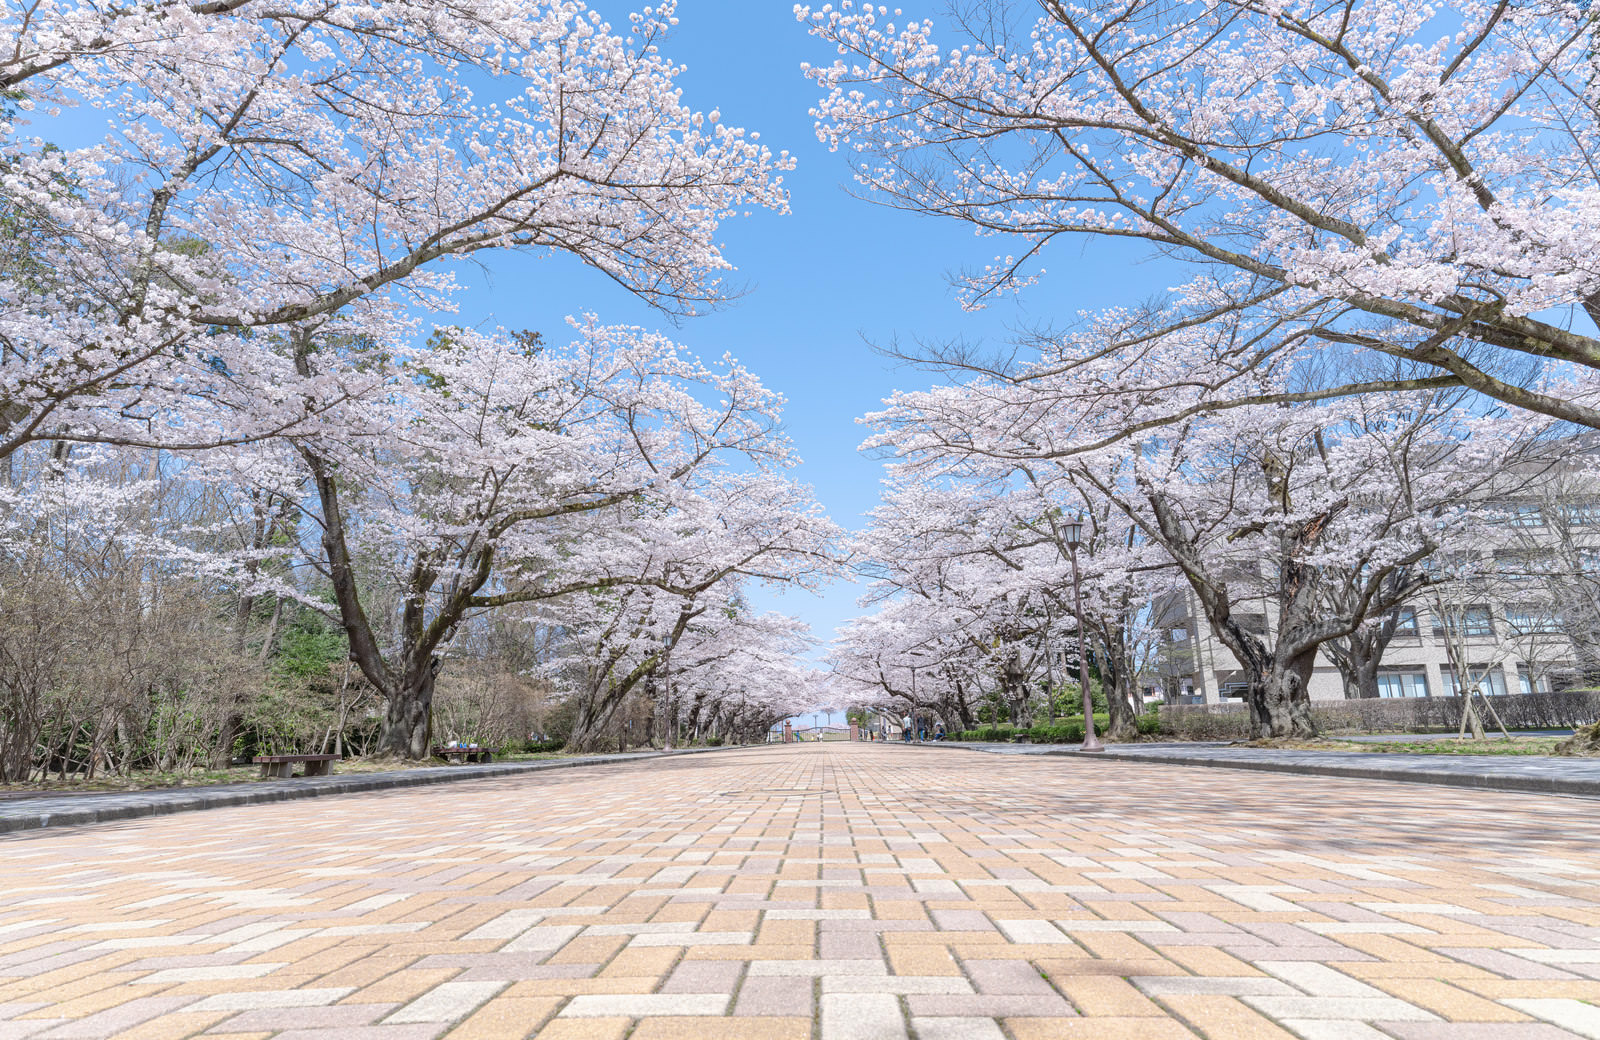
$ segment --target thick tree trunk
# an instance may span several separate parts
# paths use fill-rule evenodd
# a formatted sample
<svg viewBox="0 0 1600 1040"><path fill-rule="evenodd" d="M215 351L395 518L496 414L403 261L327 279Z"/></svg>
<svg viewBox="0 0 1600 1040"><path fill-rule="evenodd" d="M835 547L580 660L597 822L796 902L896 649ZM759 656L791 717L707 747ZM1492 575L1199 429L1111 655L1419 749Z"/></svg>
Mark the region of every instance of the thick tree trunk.
<svg viewBox="0 0 1600 1040"><path fill-rule="evenodd" d="M1003 695L1012 720L1019 728L1028 728L1032 722L1027 691L1026 674L1019 655L1014 652L1006 659L1002 672Z"/></svg>
<svg viewBox="0 0 1600 1040"><path fill-rule="evenodd" d="M1345 699L1370 699L1379 697L1377 678L1379 663L1377 658L1346 651L1328 653L1340 673Z"/></svg>
<svg viewBox="0 0 1600 1040"><path fill-rule="evenodd" d="M407 668L400 682L392 689L385 691L386 705L385 715L377 743L377 753L418 760L426 758L430 754L431 732L431 710L437 673L442 662L437 658L429 658L426 662L414 661Z"/></svg>
<svg viewBox="0 0 1600 1040"><path fill-rule="evenodd" d="M1132 701L1132 678L1119 668L1113 674L1107 691L1108 725L1104 739L1115 742L1133 741L1138 735L1136 716Z"/></svg>
<svg viewBox="0 0 1600 1040"><path fill-rule="evenodd" d="M1366 699L1379 697L1377 674L1383 655L1393 639L1398 622L1398 613L1392 609L1379 624L1359 628L1347 635L1328 640L1323 647L1329 657L1339 669L1346 699Z"/></svg>
<svg viewBox="0 0 1600 1040"><path fill-rule="evenodd" d="M595 690L590 688L581 695L573 728L566 745L566 751L578 753L592 753L610 750L614 742L614 735L609 732L609 725L622 698L609 689Z"/></svg>
<svg viewBox="0 0 1600 1040"><path fill-rule="evenodd" d="M1309 679L1314 661L1314 651L1287 658L1274 658L1264 674L1251 677L1249 689L1252 718L1258 739L1315 737L1317 732L1309 707Z"/></svg>
<svg viewBox="0 0 1600 1040"><path fill-rule="evenodd" d="M1357 692L1359 699L1375 699L1379 697L1379 691L1377 679L1379 664L1379 659L1375 657L1369 657L1361 660L1358 664L1356 670Z"/></svg>
<svg viewBox="0 0 1600 1040"><path fill-rule="evenodd" d="M1105 652L1102 657L1102 674L1108 709L1108 727L1103 739L1115 742L1133 741L1137 736L1135 678L1124 632L1118 627L1103 625L1099 627L1099 637Z"/></svg>
<svg viewBox="0 0 1600 1040"><path fill-rule="evenodd" d="M949 702L949 706L954 709L955 716L960 719L962 730L971 730L977 728L977 724L965 692L965 685L958 680L954 680L952 685L953 695Z"/></svg>
<svg viewBox="0 0 1600 1040"><path fill-rule="evenodd" d="M38 743L43 724L38 709L39 698L36 691L20 682L17 686L0 690L7 695L5 700L0 702L0 782L22 782L31 774L34 750Z"/></svg>

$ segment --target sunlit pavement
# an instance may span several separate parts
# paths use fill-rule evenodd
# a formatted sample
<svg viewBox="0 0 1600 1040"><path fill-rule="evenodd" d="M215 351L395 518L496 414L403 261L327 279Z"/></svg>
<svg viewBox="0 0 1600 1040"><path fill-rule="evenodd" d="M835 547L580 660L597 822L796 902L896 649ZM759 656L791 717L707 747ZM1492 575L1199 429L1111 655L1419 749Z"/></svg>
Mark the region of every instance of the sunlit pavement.
<svg viewBox="0 0 1600 1040"><path fill-rule="evenodd" d="M0 839L0 1038L328 1037L777 1038L969 1040L1227 1038L1538 1040L1600 1034L1600 858L1593 800L1053 756L1006 756L869 744L806 744L20 833Z"/></svg>

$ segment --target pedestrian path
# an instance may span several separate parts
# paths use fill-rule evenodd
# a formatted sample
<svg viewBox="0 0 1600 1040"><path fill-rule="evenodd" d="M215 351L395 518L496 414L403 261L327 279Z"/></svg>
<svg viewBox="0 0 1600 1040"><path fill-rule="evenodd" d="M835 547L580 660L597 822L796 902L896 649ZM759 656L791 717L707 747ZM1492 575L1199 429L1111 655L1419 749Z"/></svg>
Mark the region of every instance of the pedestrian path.
<svg viewBox="0 0 1600 1040"><path fill-rule="evenodd" d="M1423 783L1472 788L1600 797L1600 760L1541 756L1477 756L1265 748L1227 743L1147 743L1108 745L1106 750L1092 757L1115 761L1133 761ZM1078 745L1021 745L994 743L954 743L931 745L1008 755L1079 755Z"/></svg>
<svg viewBox="0 0 1600 1040"><path fill-rule="evenodd" d="M0 836L0 1037L33 1040L312 1038L634 1040L1565 1040L1600 1037L1600 821L1564 799L1323 777L1184 768L1153 760L1109 762L1070 755L970 755L939 748L817 743L534 772L475 782L230 808Z"/></svg>
<svg viewBox="0 0 1600 1040"><path fill-rule="evenodd" d="M315 777L123 792L87 792L17 795L0 799L0 833L49 827L88 824L206 809L257 804L517 775L529 772L636 760L667 755L704 753L707 749L691 749L672 752L609 754L520 762L450 765Z"/></svg>

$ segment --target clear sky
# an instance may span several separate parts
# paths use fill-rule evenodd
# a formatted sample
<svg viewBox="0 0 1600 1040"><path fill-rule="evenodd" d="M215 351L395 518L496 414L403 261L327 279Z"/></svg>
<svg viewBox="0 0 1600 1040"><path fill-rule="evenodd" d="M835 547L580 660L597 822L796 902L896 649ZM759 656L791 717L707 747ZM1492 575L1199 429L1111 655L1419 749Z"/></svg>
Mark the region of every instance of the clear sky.
<svg viewBox="0 0 1600 1040"><path fill-rule="evenodd" d="M855 451L867 431L855 422L894 389L927 386L931 376L876 355L869 344L943 341L957 337L1002 341L1009 328L1066 318L1081 309L1137 302L1165 285L1136 249L1105 241L1074 242L1047 258L1050 277L1022 299L975 314L963 313L949 287L950 273L983 265L1009 247L1001 241L977 238L960 226L882 207L853 196L847 153L831 153L816 139L809 110L818 94L799 66L832 61L833 51L805 33L787 0L680 0L678 29L660 50L687 69L680 80L688 104L701 110L720 109L724 122L760 132L763 143L798 157L798 168L786 177L793 212L730 220L722 227L726 253L748 293L728 309L670 328L666 320L603 277L563 258L494 257L482 277L464 268L460 277L473 286L461 296L462 320L541 330L556 343L564 338L563 316L593 310L603 322L661 327L694 352L714 359L727 350L787 398L786 427L804 462L794 475L810 485L837 524L858 530L877 499L882 464ZM825 641L842 621L857 615L858 587L842 582L820 598L803 592L757 596L756 605L801 617ZM622 25L630 8L614 0L590 0L606 19ZM906 13L936 13L933 1Z"/></svg>

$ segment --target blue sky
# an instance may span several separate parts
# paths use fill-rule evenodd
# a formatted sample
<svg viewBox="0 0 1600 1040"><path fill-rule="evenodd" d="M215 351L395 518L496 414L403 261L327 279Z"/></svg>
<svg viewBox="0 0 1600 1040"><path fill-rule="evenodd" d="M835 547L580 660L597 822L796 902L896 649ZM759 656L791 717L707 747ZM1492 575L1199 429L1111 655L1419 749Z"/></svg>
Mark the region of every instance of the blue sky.
<svg viewBox="0 0 1600 1040"><path fill-rule="evenodd" d="M786 427L804 462L794 475L812 486L836 523L856 530L877 500L882 464L855 451L867 431L855 421L895 389L928 385L931 376L876 355L868 343L939 341L954 338L1004 340L1007 328L1071 315L1080 309L1136 302L1162 287L1154 267L1139 267L1140 252L1108 241L1073 242L1048 259L1050 278L1021 299L975 314L963 313L949 287L949 273L985 264L1007 245L975 237L963 227L877 206L852 196L847 153L831 153L816 140L809 111L818 90L801 72L801 62L827 63L833 51L806 34L787 0L680 0L678 28L661 52L687 68L680 81L690 106L720 109L725 123L761 132L763 143L796 156L799 165L786 179L793 211L785 217L764 213L724 223L722 241L749 293L728 309L669 328L665 319L603 277L564 258L494 257L482 277L463 267L462 320L541 330L559 343L565 315L593 310L602 321L664 328L695 353L715 358L727 350L787 397ZM858 587L842 582L820 597L801 592L757 596L757 605L799 616L825 641L842 621L857 615ZM606 18L620 25L629 7L608 0L592 0Z"/></svg>

